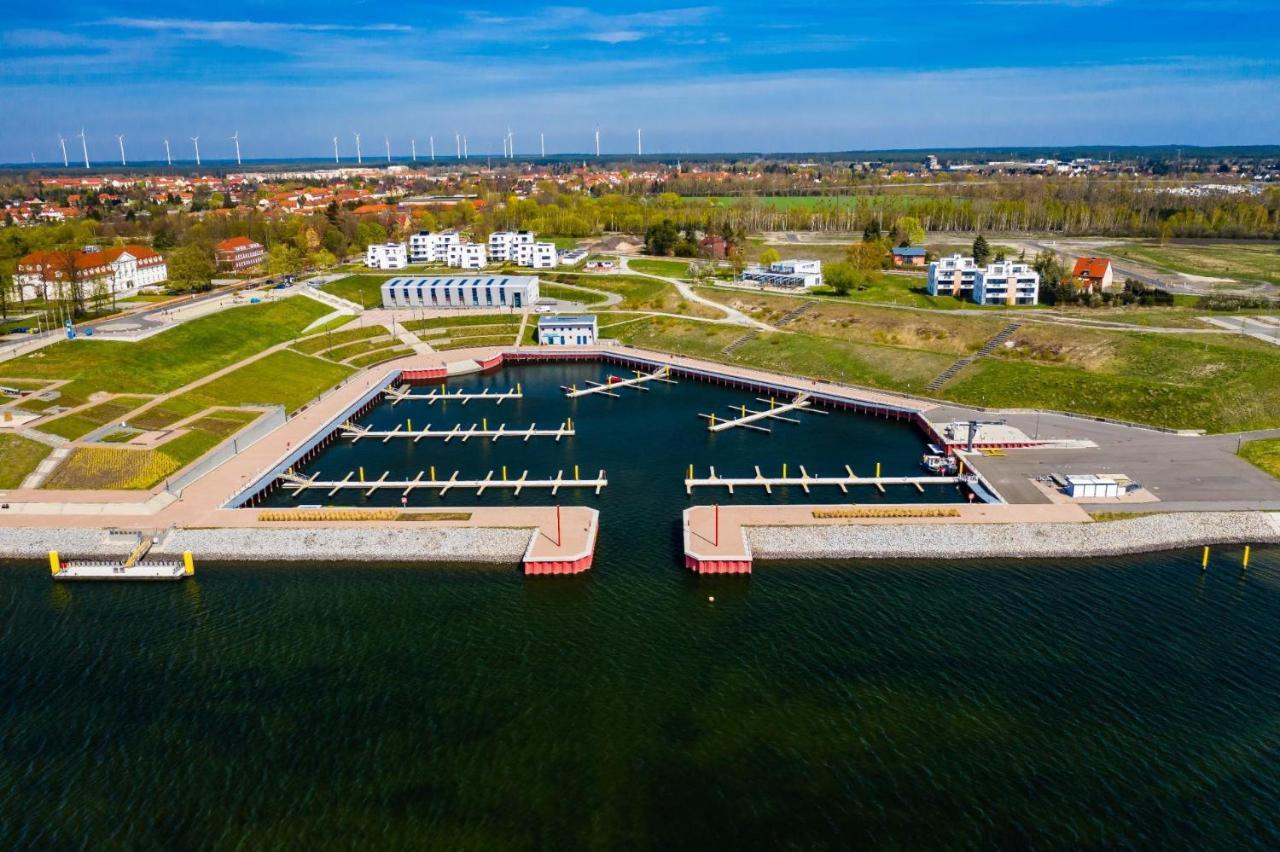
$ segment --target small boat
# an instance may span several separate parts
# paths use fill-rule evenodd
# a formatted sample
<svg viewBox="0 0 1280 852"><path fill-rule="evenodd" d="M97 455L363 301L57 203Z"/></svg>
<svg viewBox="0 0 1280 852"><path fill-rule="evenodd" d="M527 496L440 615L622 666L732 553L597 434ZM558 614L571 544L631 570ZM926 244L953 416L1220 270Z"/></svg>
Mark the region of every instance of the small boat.
<svg viewBox="0 0 1280 852"><path fill-rule="evenodd" d="M954 456L937 454L925 454L922 460L922 467L931 474L942 476L948 476L955 475L958 471L958 462Z"/></svg>

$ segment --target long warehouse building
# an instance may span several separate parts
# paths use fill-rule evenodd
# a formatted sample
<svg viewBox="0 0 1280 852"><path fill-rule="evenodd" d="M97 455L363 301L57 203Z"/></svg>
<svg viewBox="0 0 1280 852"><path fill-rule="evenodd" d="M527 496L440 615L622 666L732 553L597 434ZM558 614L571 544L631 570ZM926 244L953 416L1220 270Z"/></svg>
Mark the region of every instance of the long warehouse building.
<svg viewBox="0 0 1280 852"><path fill-rule="evenodd" d="M437 276L433 277L396 277L385 282L381 288L383 306L387 308L470 308L503 307L522 309L532 305L539 299L539 279L534 276Z"/></svg>

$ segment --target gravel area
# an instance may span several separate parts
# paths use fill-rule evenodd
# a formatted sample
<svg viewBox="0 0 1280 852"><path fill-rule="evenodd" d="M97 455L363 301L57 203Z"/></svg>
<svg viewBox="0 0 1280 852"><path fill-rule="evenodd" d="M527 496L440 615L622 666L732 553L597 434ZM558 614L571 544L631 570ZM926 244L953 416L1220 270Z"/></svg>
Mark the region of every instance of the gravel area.
<svg viewBox="0 0 1280 852"><path fill-rule="evenodd" d="M174 530L152 549L151 556L176 555L190 549L197 560L270 562L281 561L343 561L493 563L519 563L530 540L531 532L526 529L430 528L402 525L394 528L363 527L357 528L234 528Z"/></svg>
<svg viewBox="0 0 1280 852"><path fill-rule="evenodd" d="M747 537L755 557L762 559L942 558L1029 558L1073 556L1082 557L1147 552L1217 544L1280 544L1280 513L1221 512L1217 513L1171 513L1096 523L968 524L858 524L804 527L759 527L747 529Z"/></svg>
<svg viewBox="0 0 1280 852"><path fill-rule="evenodd" d="M50 550L57 550L63 558L111 557L116 556L123 558L131 552L134 540L124 537L110 539L104 529L81 528L0 527L0 558L9 559L45 558Z"/></svg>

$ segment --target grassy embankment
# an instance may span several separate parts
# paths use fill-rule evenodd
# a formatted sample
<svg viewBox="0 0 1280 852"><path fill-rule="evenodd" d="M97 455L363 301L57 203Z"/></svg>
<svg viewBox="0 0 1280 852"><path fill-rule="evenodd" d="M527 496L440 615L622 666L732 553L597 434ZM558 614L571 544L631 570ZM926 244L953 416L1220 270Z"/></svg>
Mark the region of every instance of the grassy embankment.
<svg viewBox="0 0 1280 852"><path fill-rule="evenodd" d="M674 285L656 279L622 274L608 275L558 272L546 277L553 281L570 285L574 284L619 295L623 298L618 304L611 306L610 310L630 311L646 311L681 314L694 317L719 318L723 315L714 309L684 300Z"/></svg>
<svg viewBox="0 0 1280 852"><path fill-rule="evenodd" d="M42 443L11 433L0 433L0 489L18 488L23 481L53 449Z"/></svg>
<svg viewBox="0 0 1280 852"><path fill-rule="evenodd" d="M1241 457L1280 479L1280 439L1266 439L1246 442L1242 447L1240 453Z"/></svg>
<svg viewBox="0 0 1280 852"><path fill-rule="evenodd" d="M148 400L151 397L126 395L117 397L70 414L64 415L40 425L40 431L60 436L72 440L78 439L106 424L126 420L129 413Z"/></svg>
<svg viewBox="0 0 1280 852"><path fill-rule="evenodd" d="M405 328L413 332L435 349L444 350L474 347L512 345L520 326L521 314L466 314L404 322Z"/></svg>
<svg viewBox="0 0 1280 852"><path fill-rule="evenodd" d="M684 260L640 259L628 259L628 270L644 273L682 279L688 277L689 271L689 262Z"/></svg>

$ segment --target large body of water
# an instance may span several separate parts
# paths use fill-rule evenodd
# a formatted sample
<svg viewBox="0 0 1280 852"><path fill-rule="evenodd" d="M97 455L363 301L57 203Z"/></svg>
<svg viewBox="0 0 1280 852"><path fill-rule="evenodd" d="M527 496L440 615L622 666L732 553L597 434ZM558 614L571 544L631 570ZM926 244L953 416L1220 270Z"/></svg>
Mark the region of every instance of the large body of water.
<svg viewBox="0 0 1280 852"><path fill-rule="evenodd" d="M591 427L615 407L659 404L652 398L579 401L579 463L608 467L612 484L599 499L603 524L596 568L578 577L525 578L508 568L391 567L369 560L334 566L201 566L195 579L177 585L52 584L43 565L12 565L0 573L0 839L5 848L276 848L613 849L964 846L1274 848L1280 841L1273 808L1280 792L1280 660L1273 644L1280 619L1280 550L1257 551L1246 573L1233 549L1220 548L1204 574L1196 551L1091 561L771 564L749 577L694 577L676 562L681 467L729 436L749 464L788 461L824 471L827 448L810 452L794 436L833 441L841 464L915 464L919 437L880 421L849 421L813 416L791 434L717 436L710 448L703 431L618 417L609 432L634 465L587 453ZM646 470L665 494L621 501ZM339 444L312 469L344 471ZM455 421L494 413L472 404ZM458 455L464 473L480 462Z"/></svg>

